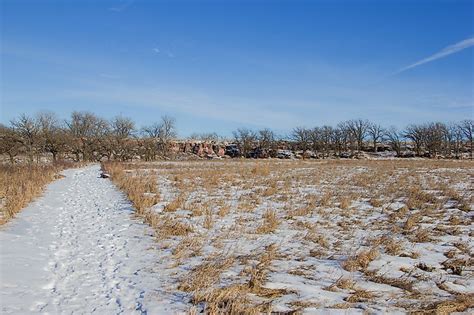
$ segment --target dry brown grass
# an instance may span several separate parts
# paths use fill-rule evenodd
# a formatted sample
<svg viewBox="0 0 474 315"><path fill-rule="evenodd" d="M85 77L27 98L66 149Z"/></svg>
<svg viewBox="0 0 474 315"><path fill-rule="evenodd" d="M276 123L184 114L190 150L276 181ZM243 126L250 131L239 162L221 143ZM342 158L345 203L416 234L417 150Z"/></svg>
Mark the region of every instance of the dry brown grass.
<svg viewBox="0 0 474 315"><path fill-rule="evenodd" d="M22 209L35 198L39 196L43 191L44 187L49 183L56 179L60 178L59 172L66 168L76 166L70 163L64 163L60 164L40 164L18 165L0 165L0 226L11 219Z"/></svg>
<svg viewBox="0 0 474 315"><path fill-rule="evenodd" d="M191 302L196 305L204 302L204 312L208 314L259 314L271 311L271 298L291 293L283 289L270 289L264 287L269 267L277 255L277 246L273 244L266 247L258 259L256 264L248 268L248 271L244 272L249 278L248 282L243 282L232 283L226 286L219 286L222 273L236 263L235 257L228 255L227 256L216 254L207 257L204 262L189 272L182 280L178 287L181 290L192 294ZM270 300L265 302L257 303L249 298L249 294L253 294Z"/></svg>
<svg viewBox="0 0 474 315"><path fill-rule="evenodd" d="M417 310L410 312L410 314L422 315L426 314L447 315L456 312L464 312L474 307L474 294L458 294L453 298L424 305Z"/></svg>
<svg viewBox="0 0 474 315"><path fill-rule="evenodd" d="M172 251L172 253L175 259L181 260L189 257L193 257L199 255L203 246L203 241L201 238L197 237L185 236L179 243Z"/></svg>
<svg viewBox="0 0 474 315"><path fill-rule="evenodd" d="M449 270L454 274L457 275L461 276L465 268L469 267L474 265L474 261L473 259L463 258L453 258L447 260L442 263L444 269Z"/></svg>
<svg viewBox="0 0 474 315"><path fill-rule="evenodd" d="M431 194L424 191L418 186L413 186L408 188L407 195L408 193L408 198L406 202L406 205L411 209L421 209L427 204L437 204L438 200Z"/></svg>
<svg viewBox="0 0 474 315"><path fill-rule="evenodd" d="M379 275L375 272L365 272L367 279L373 282L378 283L385 284L405 290L410 292L413 291L414 280L413 280L408 277L393 278L384 276L385 275Z"/></svg>
<svg viewBox="0 0 474 315"><path fill-rule="evenodd" d="M352 202L352 200L350 196L345 196L341 198L339 204L339 208L343 209L344 210L348 209Z"/></svg>
<svg viewBox="0 0 474 315"><path fill-rule="evenodd" d="M405 222L403 227L405 231L409 231L415 228L418 224L420 220L421 219L419 214L412 214L414 215L410 215Z"/></svg>
<svg viewBox="0 0 474 315"><path fill-rule="evenodd" d="M325 207L330 206L332 198L333 198L333 194L330 192L326 192L325 194L320 197L319 201L319 205L323 207Z"/></svg>
<svg viewBox="0 0 474 315"><path fill-rule="evenodd" d="M355 281L351 278L340 277L338 280L328 287L325 288L326 290L331 291L335 291L338 289L342 289L349 290L354 288L355 286Z"/></svg>
<svg viewBox="0 0 474 315"><path fill-rule="evenodd" d="M413 237L412 236L414 242L423 243L424 243L428 242L432 240L432 236L431 235L432 231L428 229L424 229L420 227L419 227L414 234Z"/></svg>
<svg viewBox="0 0 474 315"><path fill-rule="evenodd" d="M172 236L186 236L194 231L194 229L192 225L186 222L183 222L179 220L169 216L163 217L156 215L151 215L156 218L159 218L157 222L152 225L155 229L157 234L160 238L168 238Z"/></svg>
<svg viewBox="0 0 474 315"><path fill-rule="evenodd" d="M230 206L228 205L223 205L219 208L218 213L219 217L223 218L223 217L227 216L228 213L229 215L230 210Z"/></svg>
<svg viewBox="0 0 474 315"><path fill-rule="evenodd" d="M280 220L277 216L277 215L276 211L269 209L263 214L263 221L259 227L257 228L256 232L260 234L265 234L274 232L278 227L280 224Z"/></svg>
<svg viewBox="0 0 474 315"><path fill-rule="evenodd" d="M374 247L372 248L367 250L363 250L358 253L357 254L350 257L342 263L342 266L345 270L350 271L362 270L362 271L366 270L370 263L374 260L380 256L378 249Z"/></svg>
<svg viewBox="0 0 474 315"><path fill-rule="evenodd" d="M371 206L372 206L376 208L381 207L383 204L383 200L376 198L371 198L369 202Z"/></svg>
<svg viewBox="0 0 474 315"><path fill-rule="evenodd" d="M167 212L173 212L183 208L186 198L185 194L181 194L176 197L176 198L166 205L165 204L164 211Z"/></svg>
<svg viewBox="0 0 474 315"><path fill-rule="evenodd" d="M392 238L388 238L383 242L384 248L387 254L394 255L399 255L403 249L403 245L402 242L399 241Z"/></svg>
<svg viewBox="0 0 474 315"><path fill-rule="evenodd" d="M223 272L234 264L235 258L231 256L225 256L214 254L206 258L204 262L189 272L182 280L177 289L188 292L203 294L202 292L207 290L220 281L220 276Z"/></svg>
<svg viewBox="0 0 474 315"><path fill-rule="evenodd" d="M203 223L203 227L207 229L208 229L212 228L214 221L212 213L209 211L208 211L205 216Z"/></svg>
<svg viewBox="0 0 474 315"><path fill-rule="evenodd" d="M265 177L270 175L270 165L266 163L256 163L258 164L251 169L251 174L259 176L265 176Z"/></svg>
<svg viewBox="0 0 474 315"><path fill-rule="evenodd" d="M112 180L120 189L126 193L128 198L133 204L138 215L145 216L148 209L154 205L159 201L159 194L156 188L156 176L146 174L133 176L125 174L125 165L118 163L103 163L103 169L112 176Z"/></svg>
<svg viewBox="0 0 474 315"><path fill-rule="evenodd" d="M324 237L324 235L317 233L313 231L309 231L305 236L305 239L317 244L324 248L329 248L329 244L330 245L326 237Z"/></svg>
<svg viewBox="0 0 474 315"><path fill-rule="evenodd" d="M170 162L153 164L141 163L125 166L129 177L150 175L145 169L154 169L158 180L158 190L163 192L159 205L166 205L164 211L156 214L145 211L148 222L155 227L157 235L167 251L175 281L179 283L179 289L190 295L194 312L251 314L272 312L273 304L305 311L305 307L368 307L377 303L384 310L390 311L392 303L406 302L405 310L414 309L412 301L420 298L417 284L423 282L428 286L451 274L460 281L457 285L465 285L465 279L472 275L472 260L456 261L470 256L470 242L461 242L461 236L469 235L470 220L468 214L458 210L462 202L470 206L472 199L463 187L468 180L474 164L464 161L459 163L440 161L330 161L263 161L233 160L229 161ZM344 302L307 300L293 294L293 290L300 290L296 280L290 277L304 278L308 285L323 287ZM447 261L442 268L422 265L427 252L439 252L440 245L417 251L417 242L446 243L456 248L446 253ZM374 293L361 289L369 282L380 283L407 291L409 297L395 296L385 292ZM334 261L335 272L342 277L329 286L323 273L329 260ZM282 250L277 251L269 247L260 254L253 253L258 242L270 239L278 243ZM446 288L452 287L452 281L448 279ZM431 295L424 301L435 301ZM404 257L397 260L390 256ZM282 282L277 285L269 280ZM379 250L384 254L379 258Z"/></svg>
<svg viewBox="0 0 474 315"><path fill-rule="evenodd" d="M366 290L360 289L358 289L348 297L344 300L349 303L365 302L375 297L374 293Z"/></svg>

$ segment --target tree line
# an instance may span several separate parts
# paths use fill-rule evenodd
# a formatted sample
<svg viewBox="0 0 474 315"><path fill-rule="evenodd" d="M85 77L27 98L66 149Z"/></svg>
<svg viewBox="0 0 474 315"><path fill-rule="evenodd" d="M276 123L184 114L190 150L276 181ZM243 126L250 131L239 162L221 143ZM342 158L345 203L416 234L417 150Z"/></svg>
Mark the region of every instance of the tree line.
<svg viewBox="0 0 474 315"><path fill-rule="evenodd" d="M235 140L241 150L242 155L247 156L256 149L265 152L274 152L280 141L285 140L289 142L289 149L296 151L319 153L319 157L340 156L345 156L349 153L366 152L375 152L385 150L393 151L401 158L408 150L413 156L424 157L435 157L439 155L450 158L459 158L462 153L468 152L472 160L473 154L473 120L466 120L456 123L447 124L439 122L432 122L420 124L410 124L404 130L400 130L393 126L386 128L379 124L361 119L342 121L336 127L325 125L311 128L301 127L294 128L288 136L282 138L276 136L274 132L268 129L257 131L246 129L239 129L233 133Z"/></svg>
<svg viewBox="0 0 474 315"><path fill-rule="evenodd" d="M73 112L68 120L62 121L52 112L41 112L34 116L23 115L10 121L10 126L0 125L0 153L8 156L13 164L16 156L25 155L30 162L37 161L45 154L50 154L54 162L67 156L77 161L99 161L105 158L123 161L131 160L138 155L145 160L153 160L168 155L171 141L176 137L175 119L164 115L159 121L139 129L131 118L120 116L107 120L89 112Z"/></svg>
<svg viewBox="0 0 474 315"><path fill-rule="evenodd" d="M355 119L341 122L335 126L325 125L311 128L296 127L286 136L279 136L269 129L253 130L242 127L233 132L233 138L226 141L216 133L192 134L190 139L214 143L231 142L235 151L229 151L231 156L258 157L276 157L279 149L284 149L302 152L304 158L306 154L316 154L323 159L332 156L345 156L362 152L375 152L383 150L390 150L400 157L411 151L412 156L433 157L441 155L448 158L459 158L462 153L468 152L472 160L473 154L473 120L469 119L455 123L432 122L420 124L411 124L402 130L392 127L387 127L362 119ZM143 160L148 161L171 157L172 148L177 136L175 119L164 115L155 123L139 128L131 118L120 116L107 120L89 112L73 112L68 120L61 120L52 112L42 112L32 116L24 114L10 121L8 126L0 125L0 154L7 156L13 164L17 156L26 156L29 162L38 161L47 153L55 161L66 157L79 161L99 161L105 159L128 161L138 156Z"/></svg>

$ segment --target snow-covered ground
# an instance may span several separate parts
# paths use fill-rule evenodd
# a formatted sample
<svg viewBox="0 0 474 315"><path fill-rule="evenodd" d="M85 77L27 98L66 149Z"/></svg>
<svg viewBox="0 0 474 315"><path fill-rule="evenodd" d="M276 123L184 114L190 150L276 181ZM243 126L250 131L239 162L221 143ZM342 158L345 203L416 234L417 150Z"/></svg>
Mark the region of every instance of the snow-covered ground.
<svg viewBox="0 0 474 315"><path fill-rule="evenodd" d="M152 209L156 215L156 232L162 258L159 264L169 282L171 292L181 292L184 301L194 305L195 310L248 312L261 311L316 313L324 312L355 313L403 313L416 310L441 311L472 311L474 295L473 251L474 247L473 201L471 180L474 173L473 162L406 160L402 161L211 161L140 163L125 165L128 176L155 176L160 200Z"/></svg>
<svg viewBox="0 0 474 315"><path fill-rule="evenodd" d="M68 314L74 313L83 314L95 313L100 314L146 314L162 314L184 309L179 297L161 290L166 284L156 263L160 260L151 229L133 217L131 205L109 180L99 178L100 170L98 164L83 168L64 171L65 177L49 185L43 195L27 207L11 222L0 228L0 302L2 314L26 314L35 313Z"/></svg>
<svg viewBox="0 0 474 315"><path fill-rule="evenodd" d="M131 205L109 180L99 178L100 170L98 165L64 171L65 177L49 185L45 193L0 230L0 301L2 314L65 313L129 314L134 313L162 314L231 311L235 313L265 312L338 313L402 313L419 310L448 312L473 310L474 290L473 252L474 240L472 180L474 169L473 162L437 161L184 161L180 162L138 163L122 165L125 180L142 176L150 178L153 189L137 192L134 185L129 186L135 197L153 195L158 202L145 215L152 228L135 219Z"/></svg>

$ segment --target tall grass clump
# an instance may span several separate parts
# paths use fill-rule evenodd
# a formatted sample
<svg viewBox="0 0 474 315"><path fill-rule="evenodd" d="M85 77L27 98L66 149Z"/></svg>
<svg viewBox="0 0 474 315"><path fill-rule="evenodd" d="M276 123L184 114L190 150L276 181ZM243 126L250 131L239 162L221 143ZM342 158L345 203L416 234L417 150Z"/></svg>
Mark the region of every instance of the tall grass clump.
<svg viewBox="0 0 474 315"><path fill-rule="evenodd" d="M11 219L30 202L41 194L46 185L59 177L58 173L65 168L72 165L63 163L61 164L36 164L0 165L0 226Z"/></svg>
<svg viewBox="0 0 474 315"><path fill-rule="evenodd" d="M104 171L111 175L112 181L117 185L119 189L125 192L128 198L132 203L136 210L136 213L141 216L146 217L147 210L157 203L159 200L159 194L157 190L155 175L145 175L139 174L135 176L125 173L125 167L123 164L114 162L109 162L107 163L103 163L102 167Z"/></svg>

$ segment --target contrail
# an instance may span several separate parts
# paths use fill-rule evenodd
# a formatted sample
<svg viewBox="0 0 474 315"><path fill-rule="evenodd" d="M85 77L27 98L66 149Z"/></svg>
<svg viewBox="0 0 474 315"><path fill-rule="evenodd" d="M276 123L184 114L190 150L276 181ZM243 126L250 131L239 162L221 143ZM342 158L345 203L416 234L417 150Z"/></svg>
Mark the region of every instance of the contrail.
<svg viewBox="0 0 474 315"><path fill-rule="evenodd" d="M417 62L407 66L400 69L391 75L395 75L408 70L414 68L423 64L431 62L458 52L467 48L474 46L474 37L469 38L457 43L453 45L448 46L444 48L440 51L432 55Z"/></svg>

